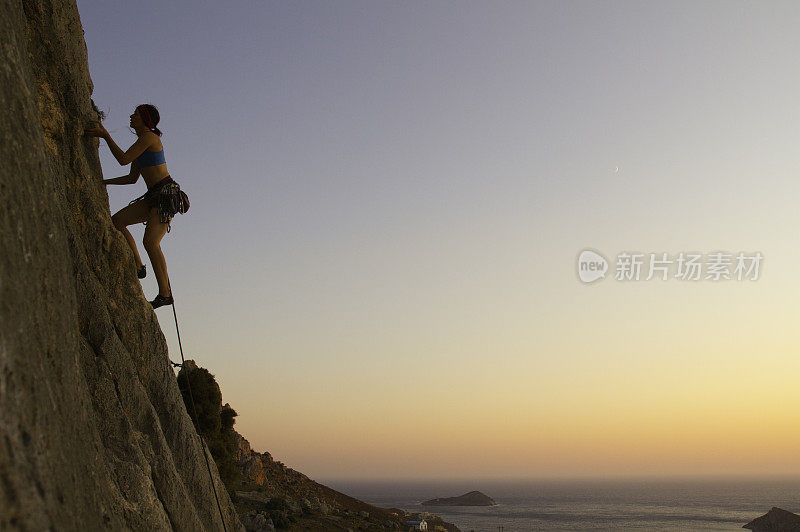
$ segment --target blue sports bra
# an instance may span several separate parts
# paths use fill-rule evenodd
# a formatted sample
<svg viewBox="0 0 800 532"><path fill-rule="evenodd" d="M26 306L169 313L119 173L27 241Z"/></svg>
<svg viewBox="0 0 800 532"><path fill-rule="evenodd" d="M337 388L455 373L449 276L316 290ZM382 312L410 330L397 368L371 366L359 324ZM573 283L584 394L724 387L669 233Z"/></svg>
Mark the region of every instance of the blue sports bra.
<svg viewBox="0 0 800 532"><path fill-rule="evenodd" d="M163 147L161 151L155 152L151 152L146 150L139 156L135 160L140 169L141 168L163 164L166 162Z"/></svg>

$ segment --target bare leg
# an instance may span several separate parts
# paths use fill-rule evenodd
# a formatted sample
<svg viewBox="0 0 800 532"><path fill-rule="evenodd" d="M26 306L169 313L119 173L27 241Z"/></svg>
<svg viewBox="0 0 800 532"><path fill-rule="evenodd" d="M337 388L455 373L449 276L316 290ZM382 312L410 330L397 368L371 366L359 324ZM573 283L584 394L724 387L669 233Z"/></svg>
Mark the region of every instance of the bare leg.
<svg viewBox="0 0 800 532"><path fill-rule="evenodd" d="M117 229L122 233L133 252L136 263L137 270L141 268L143 264L139 255L135 241L130 233L127 229L127 226L137 223L141 223L147 220L148 211L143 199L122 209L112 217L112 221Z"/></svg>
<svg viewBox="0 0 800 532"><path fill-rule="evenodd" d="M125 226L119 229L128 243L133 252L135 258L137 270L141 269L143 263L141 259L134 239L130 232Z"/></svg>
<svg viewBox="0 0 800 532"><path fill-rule="evenodd" d="M160 246L160 242L167 231L167 224L160 222L159 211L157 208L150 209L143 241L144 246L150 258L159 289L159 295L166 297L171 295L168 279L166 261Z"/></svg>

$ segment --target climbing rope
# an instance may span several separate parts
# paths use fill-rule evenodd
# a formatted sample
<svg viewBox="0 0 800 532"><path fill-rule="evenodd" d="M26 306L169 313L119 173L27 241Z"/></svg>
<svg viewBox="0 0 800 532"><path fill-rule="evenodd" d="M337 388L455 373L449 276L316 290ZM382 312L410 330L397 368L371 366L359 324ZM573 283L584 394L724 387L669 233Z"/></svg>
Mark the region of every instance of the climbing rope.
<svg viewBox="0 0 800 532"><path fill-rule="evenodd" d="M203 440L198 431L198 436L201 442L203 453L207 467L212 488L224 531L227 532L224 518L216 490L207 454L207 449ZM177 315L175 308L174 299L172 305L176 328L177 337L181 356L182 363L178 364L171 362L172 366L178 366L183 367L185 360L181 343ZM191 404L195 419L199 422L199 418L196 409L191 390L189 374L187 370L186 377L186 382ZM170 294L172 294L171 284L169 286Z"/></svg>

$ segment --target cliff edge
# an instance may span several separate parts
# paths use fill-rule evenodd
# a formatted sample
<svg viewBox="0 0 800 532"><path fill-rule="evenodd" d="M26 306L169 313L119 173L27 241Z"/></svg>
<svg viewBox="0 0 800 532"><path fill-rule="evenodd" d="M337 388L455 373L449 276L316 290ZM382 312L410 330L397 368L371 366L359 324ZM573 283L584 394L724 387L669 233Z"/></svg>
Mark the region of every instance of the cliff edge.
<svg viewBox="0 0 800 532"><path fill-rule="evenodd" d="M168 359L166 343L154 313L141 291L130 250L112 225L98 157L98 140L82 136L86 124L97 119L81 24L74 0L11 1L0 3L0 248L0 529L143 530L222 530L222 526L199 439L186 410ZM212 474L228 531L243 529L211 460Z"/></svg>

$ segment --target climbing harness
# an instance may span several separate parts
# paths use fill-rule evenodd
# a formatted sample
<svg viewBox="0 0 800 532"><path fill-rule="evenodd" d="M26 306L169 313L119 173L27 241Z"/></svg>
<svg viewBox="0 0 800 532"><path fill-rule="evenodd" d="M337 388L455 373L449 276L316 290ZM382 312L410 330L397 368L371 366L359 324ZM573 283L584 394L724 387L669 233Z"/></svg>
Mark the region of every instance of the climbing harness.
<svg viewBox="0 0 800 532"><path fill-rule="evenodd" d="M168 233L169 231L169 223L172 217L177 213L183 214L189 210L189 203L188 196L181 190L179 185L174 182L170 182L159 189L158 196L158 205L160 217L160 222L168 224Z"/></svg>
<svg viewBox="0 0 800 532"><path fill-rule="evenodd" d="M147 190L147 192L131 201L129 205L141 200L144 200L149 208L157 207L159 211L159 219L161 223L167 224L167 233L171 230L170 222L173 216L178 213L183 214L189 210L190 204L189 199L187 194L181 190L179 184L168 175Z"/></svg>
<svg viewBox="0 0 800 532"><path fill-rule="evenodd" d="M225 521L218 497L209 462L207 452L210 453L210 450L208 450L202 437L198 431L198 436L201 442L201 446L207 467L212 488L224 531L227 532ZM185 361L180 336L177 315L173 301L172 308L175 321L177 337L182 361L180 365L171 361L172 366L184 367ZM190 400L195 419L199 420L192 394L188 372L186 378L187 387ZM169 284L170 292L172 294L171 287Z"/></svg>

